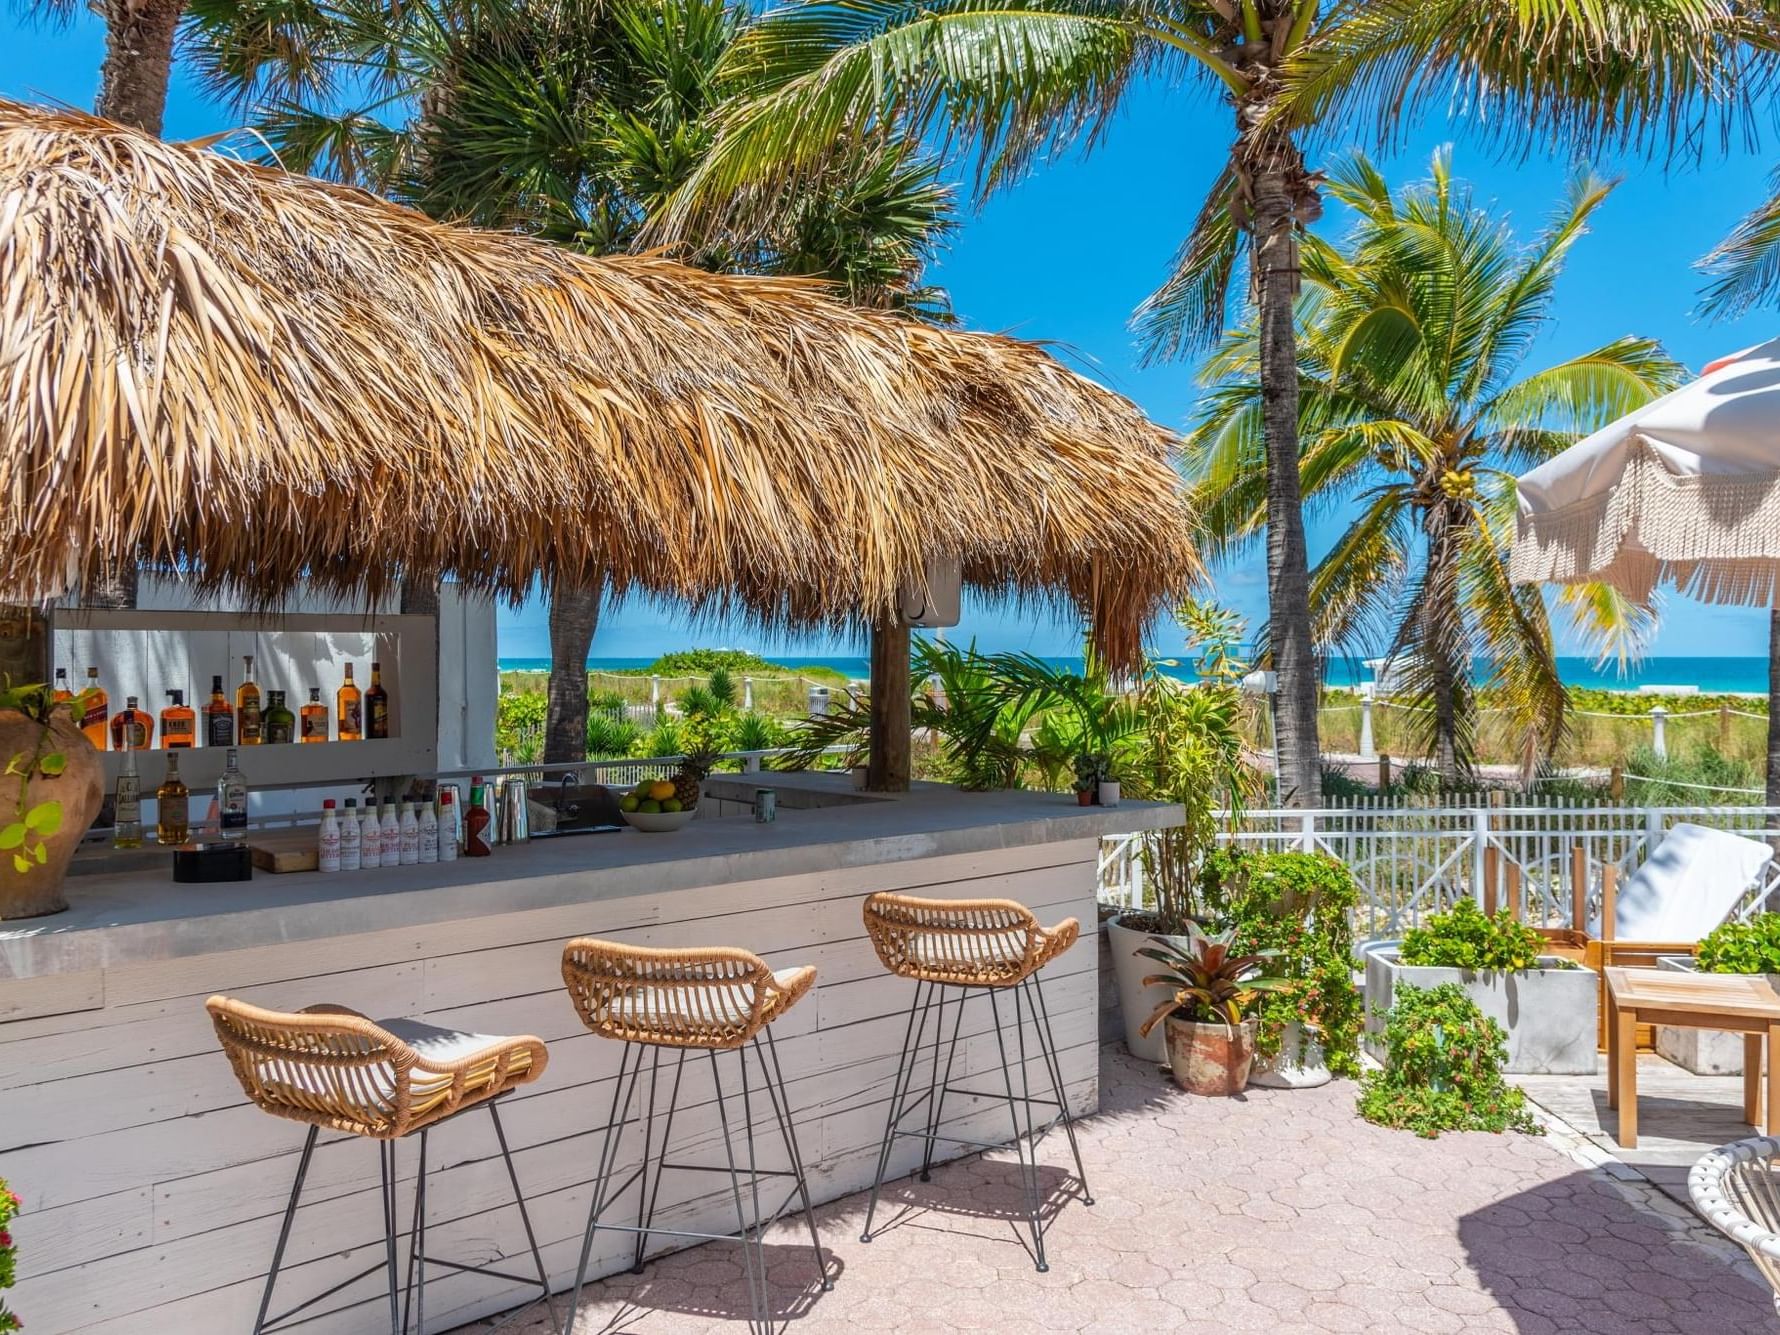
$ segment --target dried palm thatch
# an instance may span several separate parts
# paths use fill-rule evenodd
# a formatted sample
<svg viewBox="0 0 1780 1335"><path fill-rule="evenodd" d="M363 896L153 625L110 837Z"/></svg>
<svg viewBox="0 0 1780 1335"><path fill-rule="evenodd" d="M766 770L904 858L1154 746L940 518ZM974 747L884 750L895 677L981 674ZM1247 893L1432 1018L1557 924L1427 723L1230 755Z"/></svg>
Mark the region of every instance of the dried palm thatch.
<svg viewBox="0 0 1780 1335"><path fill-rule="evenodd" d="M1114 662L1133 659L1145 621L1199 572L1190 526L1170 460L1172 438L1125 401L1018 340L936 329L835 303L807 282L716 276L651 257L593 259L509 235L448 227L360 192L256 167L193 145L168 144L87 116L0 101L0 598L41 599L126 554L273 602L301 578L373 597L401 577L446 572L473 586L520 598L533 581L610 581L777 626L832 624L883 614L931 554L958 556L972 586L1078 603Z"/></svg>

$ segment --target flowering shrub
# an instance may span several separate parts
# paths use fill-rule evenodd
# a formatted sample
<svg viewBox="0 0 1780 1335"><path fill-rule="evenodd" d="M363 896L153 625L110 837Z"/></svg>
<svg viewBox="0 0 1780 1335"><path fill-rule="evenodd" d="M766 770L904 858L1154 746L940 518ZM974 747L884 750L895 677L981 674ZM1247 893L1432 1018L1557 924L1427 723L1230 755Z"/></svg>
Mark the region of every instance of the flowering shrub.
<svg viewBox="0 0 1780 1335"><path fill-rule="evenodd" d="M0 1179L0 1291L10 1288L16 1280L16 1251L8 1226L18 1212L21 1204L20 1198L9 1190L4 1179ZM9 1310L3 1298L0 1298L0 1335L22 1329L22 1323L16 1315Z"/></svg>
<svg viewBox="0 0 1780 1335"><path fill-rule="evenodd" d="M1539 1135L1542 1130L1527 1109L1523 1091L1504 1082L1501 1068L1506 1059L1506 1033L1496 1021L1485 1016L1459 985L1450 983L1427 989L1399 984L1385 1025L1385 1069L1365 1074L1358 1106L1363 1118L1378 1125L1415 1131L1419 1135L1433 1139L1443 1131L1478 1130L1499 1133L1511 1129Z"/></svg>

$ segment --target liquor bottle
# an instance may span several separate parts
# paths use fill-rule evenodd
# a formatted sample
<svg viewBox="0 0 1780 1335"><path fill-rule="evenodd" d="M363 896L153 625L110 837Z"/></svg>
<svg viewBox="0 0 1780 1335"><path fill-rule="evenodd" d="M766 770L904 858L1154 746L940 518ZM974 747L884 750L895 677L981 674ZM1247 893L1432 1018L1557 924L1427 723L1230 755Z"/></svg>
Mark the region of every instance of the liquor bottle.
<svg viewBox="0 0 1780 1335"><path fill-rule="evenodd" d="M99 683L98 668L91 666L87 670L87 685L84 692L85 699L80 720L81 730L96 750L105 751L109 719L109 697Z"/></svg>
<svg viewBox="0 0 1780 1335"><path fill-rule="evenodd" d="M379 825L380 851L381 866L393 867L401 864L401 828L394 801L381 804Z"/></svg>
<svg viewBox="0 0 1780 1335"><path fill-rule="evenodd" d="M363 715L363 694L354 681L352 664L348 663L344 669L344 681L336 692L337 738L341 742L362 740L364 734Z"/></svg>
<svg viewBox="0 0 1780 1335"><path fill-rule="evenodd" d="M130 738L125 736L125 756L119 776L114 799L114 847L121 849L141 847L143 840L140 803L141 788L135 750L130 744Z"/></svg>
<svg viewBox="0 0 1780 1335"><path fill-rule="evenodd" d="M320 687L310 687L309 700L300 709L300 742L305 743L320 743L329 741L329 721L327 708L321 699Z"/></svg>
<svg viewBox="0 0 1780 1335"><path fill-rule="evenodd" d="M386 690L381 683L380 662L373 661L371 668L371 685L364 695L366 737L373 739L386 739L389 735L389 698Z"/></svg>
<svg viewBox="0 0 1780 1335"><path fill-rule="evenodd" d="M349 798L345 800L340 826L340 870L345 871L356 871L362 868L360 815L355 798Z"/></svg>
<svg viewBox="0 0 1780 1335"><path fill-rule="evenodd" d="M368 800L363 810L360 829L361 866L367 869L381 868L381 832L375 803Z"/></svg>
<svg viewBox="0 0 1780 1335"><path fill-rule="evenodd" d="M294 742L296 717L285 704L285 692L281 690L268 690L267 695L267 705L261 717L261 727L264 743L269 744L284 744Z"/></svg>
<svg viewBox="0 0 1780 1335"><path fill-rule="evenodd" d="M196 716L194 711L184 703L184 691L170 688L166 693L170 701L169 705L160 711L161 748L166 750L192 748L196 743Z"/></svg>
<svg viewBox="0 0 1780 1335"><path fill-rule="evenodd" d="M213 674L210 700L202 709L204 741L204 746L226 748L235 746L234 712L224 693L222 676Z"/></svg>
<svg viewBox="0 0 1780 1335"><path fill-rule="evenodd" d="M219 811L220 834L223 839L240 839L245 837L248 824L248 787L244 776L238 768L238 751L231 746L227 751L225 768L217 782L216 801Z"/></svg>
<svg viewBox="0 0 1780 1335"><path fill-rule="evenodd" d="M440 859L439 834L440 828L432 801L422 801L418 817L419 842L418 849L418 861L423 864L437 863Z"/></svg>
<svg viewBox="0 0 1780 1335"><path fill-rule="evenodd" d="M235 705L240 746L259 745L265 741L263 726L262 699L260 689L253 679L254 655L244 655L244 674L242 682L235 692Z"/></svg>
<svg viewBox="0 0 1780 1335"><path fill-rule="evenodd" d="M157 791L157 839L162 846L170 846L185 843L189 830L189 791L179 776L177 753L172 751L166 758L166 776Z"/></svg>
<svg viewBox="0 0 1780 1335"><path fill-rule="evenodd" d="M149 749L153 733L153 722L149 715L138 707L138 697L127 695L125 708L111 719L110 726L114 750L133 749L139 751Z"/></svg>
<svg viewBox="0 0 1780 1335"><path fill-rule="evenodd" d="M72 701L73 693L70 687L66 668L55 668L52 703L57 704Z"/></svg>
<svg viewBox="0 0 1780 1335"><path fill-rule="evenodd" d="M401 810L398 824L399 834L399 861L401 865L414 865L419 863L420 830L412 802L404 801L401 805Z"/></svg>
<svg viewBox="0 0 1780 1335"><path fill-rule="evenodd" d="M491 818L488 809L483 803L481 784L473 784L469 802L464 818L465 837L463 850L466 857L483 857L491 855L492 849L487 837L487 829Z"/></svg>
<svg viewBox="0 0 1780 1335"><path fill-rule="evenodd" d="M453 791L447 788L439 794L438 829L438 860L442 862L456 861L459 851L458 813Z"/></svg>
<svg viewBox="0 0 1780 1335"><path fill-rule="evenodd" d="M342 869L341 836L340 824L336 814L334 798L324 799L322 815L318 836L318 870L324 873L336 873Z"/></svg>

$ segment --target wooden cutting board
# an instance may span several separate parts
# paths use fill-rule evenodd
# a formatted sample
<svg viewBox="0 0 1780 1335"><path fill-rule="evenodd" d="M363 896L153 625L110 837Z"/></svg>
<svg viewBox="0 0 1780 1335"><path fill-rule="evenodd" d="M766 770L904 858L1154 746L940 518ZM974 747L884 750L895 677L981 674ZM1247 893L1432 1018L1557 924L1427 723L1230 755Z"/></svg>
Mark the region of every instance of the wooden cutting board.
<svg viewBox="0 0 1780 1335"><path fill-rule="evenodd" d="M318 833L316 827L299 827L291 829L258 831L249 838L250 855L255 869L275 873L315 872L319 866Z"/></svg>

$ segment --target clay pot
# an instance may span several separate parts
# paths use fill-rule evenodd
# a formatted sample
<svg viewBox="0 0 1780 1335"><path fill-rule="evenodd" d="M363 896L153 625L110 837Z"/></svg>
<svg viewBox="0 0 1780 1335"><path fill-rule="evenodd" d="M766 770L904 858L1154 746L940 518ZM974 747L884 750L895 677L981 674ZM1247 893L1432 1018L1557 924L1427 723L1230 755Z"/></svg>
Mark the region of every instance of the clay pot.
<svg viewBox="0 0 1780 1335"><path fill-rule="evenodd" d="M22 874L15 869L9 852L0 852L0 919L34 917L67 909L62 886L75 850L100 810L105 790L103 760L64 707L53 713L48 735L39 747L40 724L19 712L0 709L0 766L17 753L63 754L67 765L61 774L49 778L37 772L30 778L27 807L54 800L62 805L61 827L42 839L47 855L41 865L35 862ZM7 775L0 789L0 826L18 820L18 775Z"/></svg>
<svg viewBox="0 0 1780 1335"><path fill-rule="evenodd" d="M1251 1017L1235 1028L1219 1023L1201 1023L1181 1020L1171 1015L1165 1020L1167 1056L1176 1084L1186 1092L1209 1097L1227 1097L1240 1092L1248 1082L1254 1055L1257 1022Z"/></svg>
<svg viewBox="0 0 1780 1335"><path fill-rule="evenodd" d="M1078 805L1085 807L1094 805L1095 801L1095 793L1089 790L1077 790L1076 795Z"/></svg>

